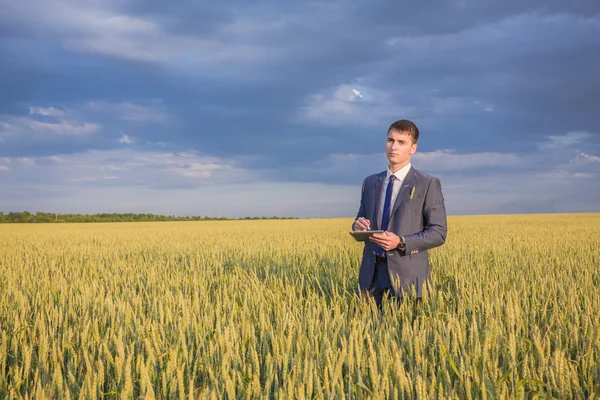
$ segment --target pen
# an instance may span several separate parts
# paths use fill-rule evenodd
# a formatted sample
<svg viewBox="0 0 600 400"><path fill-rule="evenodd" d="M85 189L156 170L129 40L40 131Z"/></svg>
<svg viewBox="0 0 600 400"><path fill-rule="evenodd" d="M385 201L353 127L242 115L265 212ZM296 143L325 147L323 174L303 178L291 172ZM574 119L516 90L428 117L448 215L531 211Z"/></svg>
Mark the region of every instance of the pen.
<svg viewBox="0 0 600 400"><path fill-rule="evenodd" d="M366 231L370 230L370 222L367 226L367 229L362 230L364 231ZM367 220L363 217L360 218L364 221L365 221Z"/></svg>

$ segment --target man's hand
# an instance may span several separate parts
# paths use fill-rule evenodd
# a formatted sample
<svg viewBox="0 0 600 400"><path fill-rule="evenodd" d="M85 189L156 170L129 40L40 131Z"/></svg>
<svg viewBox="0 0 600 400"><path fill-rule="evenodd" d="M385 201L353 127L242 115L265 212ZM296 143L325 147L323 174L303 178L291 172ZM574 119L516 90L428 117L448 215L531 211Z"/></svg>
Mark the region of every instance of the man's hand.
<svg viewBox="0 0 600 400"><path fill-rule="evenodd" d="M376 233L371 236L370 241L374 242L385 250L389 251L397 248L400 243L400 237L392 232L385 231L384 233Z"/></svg>
<svg viewBox="0 0 600 400"><path fill-rule="evenodd" d="M369 220L362 217L360 217L354 222L353 227L353 231L364 231L369 230L370 226L370 222Z"/></svg>

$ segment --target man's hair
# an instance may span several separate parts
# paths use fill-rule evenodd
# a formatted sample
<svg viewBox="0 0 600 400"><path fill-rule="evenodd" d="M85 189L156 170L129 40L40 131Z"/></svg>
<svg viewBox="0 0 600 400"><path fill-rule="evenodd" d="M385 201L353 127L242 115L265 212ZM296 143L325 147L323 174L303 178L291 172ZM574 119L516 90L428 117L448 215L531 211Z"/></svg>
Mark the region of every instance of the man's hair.
<svg viewBox="0 0 600 400"><path fill-rule="evenodd" d="M391 124L388 130L388 135L391 131L404 132L409 134L413 138L413 143L417 143L419 136L419 130L415 124L411 121L407 120L398 120Z"/></svg>

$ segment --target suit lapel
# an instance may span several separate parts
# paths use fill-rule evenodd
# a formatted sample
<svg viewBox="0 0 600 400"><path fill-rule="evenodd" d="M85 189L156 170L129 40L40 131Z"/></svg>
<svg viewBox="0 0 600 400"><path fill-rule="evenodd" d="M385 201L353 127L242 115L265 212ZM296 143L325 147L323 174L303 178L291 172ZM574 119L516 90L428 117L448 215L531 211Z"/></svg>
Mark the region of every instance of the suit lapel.
<svg viewBox="0 0 600 400"><path fill-rule="evenodd" d="M371 221L371 229L374 230L379 229L380 220L380 216L381 212L380 207L381 191L388 171L383 171L385 172L380 173L375 183L375 188L374 192L375 200L375 221Z"/></svg>
<svg viewBox="0 0 600 400"><path fill-rule="evenodd" d="M416 176L414 168L411 165L411 167L405 178L402 182L402 185L395 201L394 206L391 213L390 220L403 203L409 199L411 190L416 184Z"/></svg>

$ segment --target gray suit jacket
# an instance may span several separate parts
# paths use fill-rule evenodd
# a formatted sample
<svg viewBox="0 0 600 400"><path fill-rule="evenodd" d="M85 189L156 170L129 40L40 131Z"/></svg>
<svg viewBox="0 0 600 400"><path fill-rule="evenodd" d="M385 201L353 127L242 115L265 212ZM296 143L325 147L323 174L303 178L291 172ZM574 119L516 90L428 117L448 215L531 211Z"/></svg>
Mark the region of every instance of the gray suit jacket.
<svg viewBox="0 0 600 400"><path fill-rule="evenodd" d="M403 236L406 242L406 251L402 252L395 250L387 251L388 267L395 294L401 297L414 285L417 297L422 297L422 285L427 282L430 276L430 268L427 250L441 245L445 242L447 231L447 221L444 200L439 179L421 172L411 167L404 181L393 206L387 231ZM379 229L380 201L387 171L367 177L363 183L360 207L356 219L363 217L370 220L372 230ZM361 290L367 291L371 284L374 272L376 244L367 240L364 247L362 261L359 273L359 285ZM415 190L412 200L410 197L413 186Z"/></svg>

